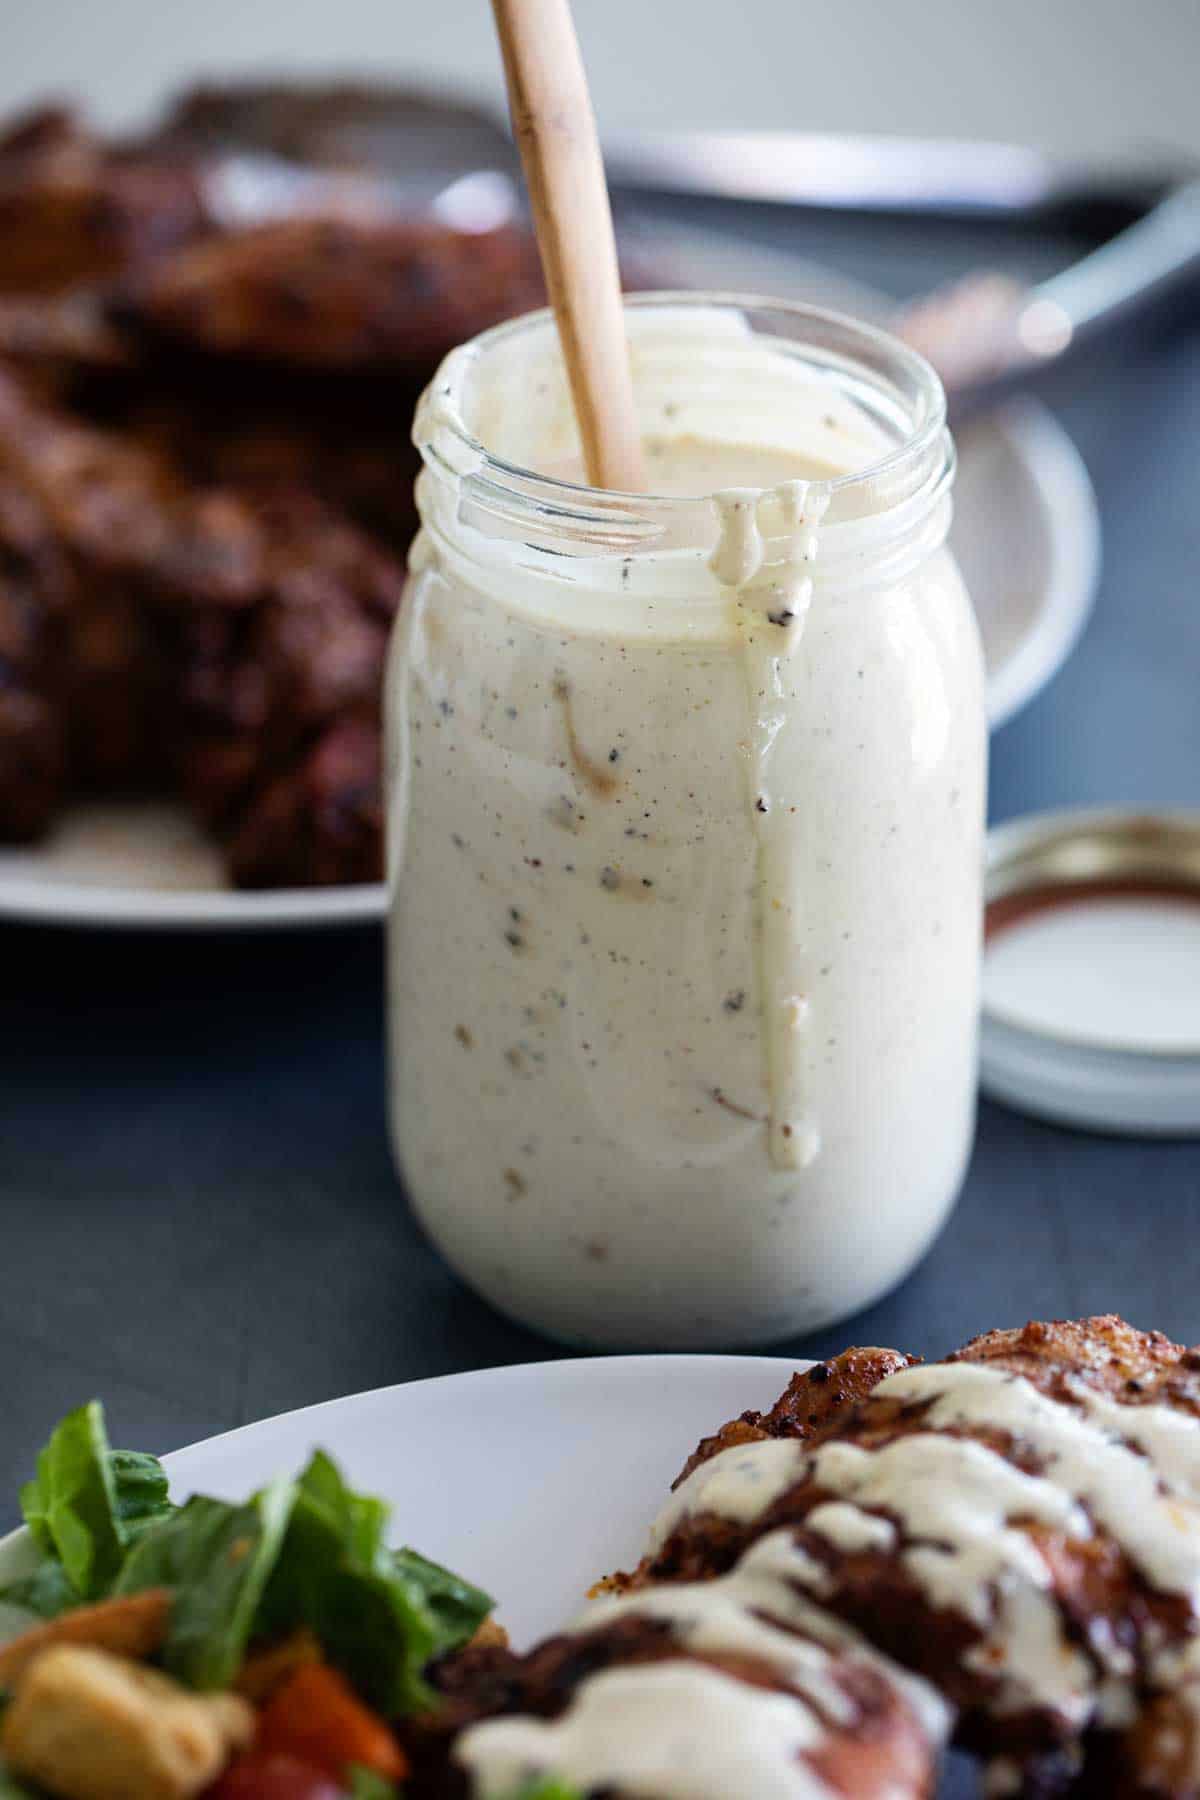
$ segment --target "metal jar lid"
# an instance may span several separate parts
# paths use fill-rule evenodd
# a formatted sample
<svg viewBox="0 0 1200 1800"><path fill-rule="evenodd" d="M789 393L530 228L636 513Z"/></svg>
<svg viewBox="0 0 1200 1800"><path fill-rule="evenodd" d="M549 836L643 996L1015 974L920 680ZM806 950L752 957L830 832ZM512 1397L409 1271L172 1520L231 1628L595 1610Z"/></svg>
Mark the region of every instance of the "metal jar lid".
<svg viewBox="0 0 1200 1800"><path fill-rule="evenodd" d="M989 1096L1046 1119L1101 1131L1142 1135L1200 1135L1200 813L1138 814L1105 811L1040 814L1006 823L989 833L981 1041L981 1086Z"/></svg>

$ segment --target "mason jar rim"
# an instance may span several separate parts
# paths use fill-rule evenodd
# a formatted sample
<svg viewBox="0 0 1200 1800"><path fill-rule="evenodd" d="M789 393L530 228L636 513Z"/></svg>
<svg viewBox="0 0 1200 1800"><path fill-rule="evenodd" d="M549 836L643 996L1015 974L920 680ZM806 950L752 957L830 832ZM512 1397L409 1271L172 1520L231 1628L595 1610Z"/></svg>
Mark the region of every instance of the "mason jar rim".
<svg viewBox="0 0 1200 1800"><path fill-rule="evenodd" d="M669 308L696 310L726 308L747 316L756 337L846 368L888 389L910 417L910 427L885 454L848 473L814 480L811 486L833 498L856 488L897 479L909 464L916 470L942 446L943 455L927 500L932 505L952 477L954 466L943 385L928 360L886 331L835 310L800 301L728 291L656 290L622 296L625 312L647 312ZM634 523L630 515L673 513L710 505L711 495L671 495L603 489L542 472L501 457L471 431L461 411L466 380L487 352L519 335L543 329L553 321L548 306L494 326L447 354L419 407L412 436L422 455L461 475L471 472L498 496L537 504L564 520L595 524ZM421 426L435 391L435 431L452 439L457 454L448 457ZM755 316L792 325L792 332L774 334L754 329ZM846 340L838 350L820 342L822 335Z"/></svg>

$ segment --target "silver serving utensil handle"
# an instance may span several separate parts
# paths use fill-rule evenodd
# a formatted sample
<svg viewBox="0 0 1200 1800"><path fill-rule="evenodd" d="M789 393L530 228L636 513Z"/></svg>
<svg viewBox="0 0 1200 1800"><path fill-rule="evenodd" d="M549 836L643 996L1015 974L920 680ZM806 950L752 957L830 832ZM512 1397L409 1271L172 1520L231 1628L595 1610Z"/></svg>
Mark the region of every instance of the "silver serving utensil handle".
<svg viewBox="0 0 1200 1800"><path fill-rule="evenodd" d="M1057 312L1061 330L1068 330L1074 340L1098 325L1112 323L1134 306L1142 304L1200 271L1200 179L1176 189L1143 217L1076 264L1037 286L1026 309L1026 328L1037 341L1039 318L1053 339L1052 315Z"/></svg>
<svg viewBox="0 0 1200 1800"><path fill-rule="evenodd" d="M465 233L485 233L513 220L519 212L519 196L514 182L503 172L485 169L470 171L450 180L418 176L410 181L368 171L322 169L295 163L268 153L238 152L215 159L201 173L204 200L213 218L224 228L235 229L279 221L333 214L374 222L396 217L427 214Z"/></svg>
<svg viewBox="0 0 1200 1800"><path fill-rule="evenodd" d="M1064 271L1030 288L996 274L973 275L910 306L893 321L898 334L929 358L942 376L953 410L959 415L1001 398L1011 389L1029 386L1070 352L1099 337L1161 296L1200 275L1200 181L1190 181L1170 194L1141 219Z"/></svg>

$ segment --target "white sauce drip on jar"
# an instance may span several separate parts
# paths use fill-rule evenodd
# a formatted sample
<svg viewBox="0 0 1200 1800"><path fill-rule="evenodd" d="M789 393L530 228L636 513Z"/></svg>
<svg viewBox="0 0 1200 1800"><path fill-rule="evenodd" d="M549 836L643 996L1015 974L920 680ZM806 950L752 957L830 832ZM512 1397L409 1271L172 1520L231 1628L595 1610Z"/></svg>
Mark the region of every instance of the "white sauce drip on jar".
<svg viewBox="0 0 1200 1800"><path fill-rule="evenodd" d="M801 833L787 827L788 799L773 780L774 752L782 734L795 719L788 665L801 643L813 590L812 567L817 557L817 528L829 504L829 493L796 478L767 491L734 487L713 494L721 532L708 565L719 582L731 591L735 626L741 645L751 713L751 741L748 746L749 796L757 827L757 961L769 1109L767 1124L769 1161L776 1170L796 1170L810 1165L820 1151L820 1128L812 1113L805 1070L813 1016L803 926L793 907L803 894Z"/></svg>

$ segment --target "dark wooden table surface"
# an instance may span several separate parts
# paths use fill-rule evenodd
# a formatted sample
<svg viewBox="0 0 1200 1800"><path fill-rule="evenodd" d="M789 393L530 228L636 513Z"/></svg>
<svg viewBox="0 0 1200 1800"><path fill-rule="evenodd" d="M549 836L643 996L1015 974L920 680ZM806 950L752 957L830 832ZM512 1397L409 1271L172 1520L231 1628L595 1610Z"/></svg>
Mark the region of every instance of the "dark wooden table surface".
<svg viewBox="0 0 1200 1800"><path fill-rule="evenodd" d="M374 931L261 939L113 936L0 925L0 1352L4 1368L0 1471L0 1524L14 1519L16 1487L55 1416L93 1392L105 1397L117 1440L160 1450L302 1403L403 1379L557 1354L552 1345L506 1322L461 1287L418 1235L392 1172L384 1131L380 936ZM1099 492L1105 532L1104 577L1095 614L1073 659L1046 691L993 741L992 815L1070 803L1200 804L1200 502L1200 320L1164 319L1112 358L1060 386L1053 402L1081 448ZM1200 1144L1105 1139L1050 1128L985 1104L972 1166L959 1209L928 1260L898 1292L854 1322L780 1348L809 1356L856 1338L937 1353L987 1325L1111 1308L1185 1338L1200 1339ZM1061 264L1076 246L1046 234L791 220L763 212L741 215L737 229L798 246L902 295L984 260L1035 271Z"/></svg>

